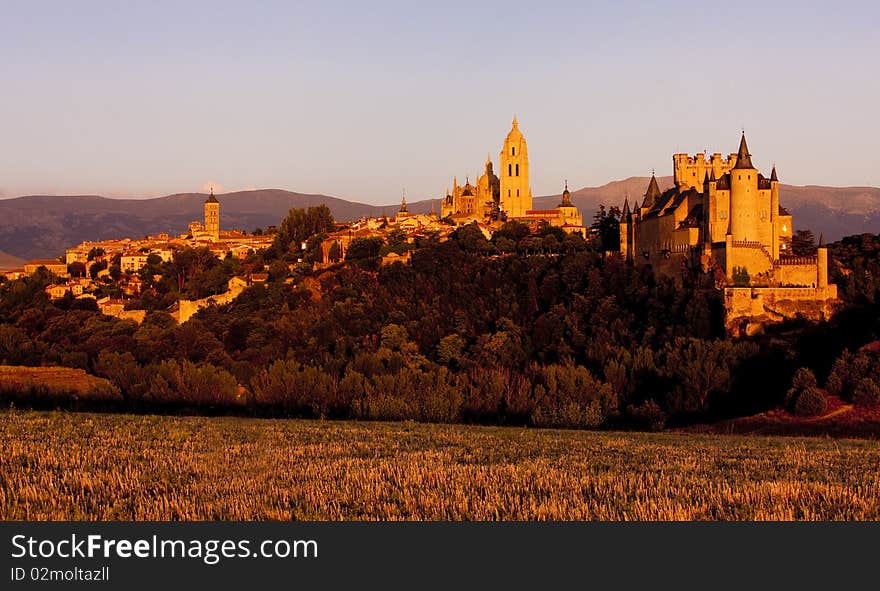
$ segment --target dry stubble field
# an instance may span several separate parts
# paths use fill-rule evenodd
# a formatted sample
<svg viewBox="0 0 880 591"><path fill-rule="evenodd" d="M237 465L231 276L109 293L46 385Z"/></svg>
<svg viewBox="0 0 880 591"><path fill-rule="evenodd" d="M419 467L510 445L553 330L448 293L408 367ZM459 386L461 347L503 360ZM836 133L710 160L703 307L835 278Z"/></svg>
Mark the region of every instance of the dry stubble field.
<svg viewBox="0 0 880 591"><path fill-rule="evenodd" d="M515 520L864 519L880 519L880 445L875 441L570 431L396 423L368 423L122 415L0 410L0 518L7 520L193 520L332 519Z"/></svg>

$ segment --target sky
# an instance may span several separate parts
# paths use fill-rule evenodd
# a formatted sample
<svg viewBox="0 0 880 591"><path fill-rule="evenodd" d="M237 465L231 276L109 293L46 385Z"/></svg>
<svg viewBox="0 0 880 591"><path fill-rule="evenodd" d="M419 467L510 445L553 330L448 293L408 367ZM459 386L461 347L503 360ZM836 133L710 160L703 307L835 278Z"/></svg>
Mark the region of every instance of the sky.
<svg viewBox="0 0 880 591"><path fill-rule="evenodd" d="M255 188L278 188L379 204L397 202L405 189L409 201L442 196L454 177L475 179L490 153L495 163L514 114L528 142L533 195L560 193L565 178L573 189L633 176L669 175L673 152L735 152L744 128L755 164L767 174L774 163L784 184L880 185L880 34L880 3L870 1L726 2L456 2L367 2L89 1L0 0L0 198L32 194L97 194L115 197L146 197L204 190L212 184L218 193Z"/></svg>

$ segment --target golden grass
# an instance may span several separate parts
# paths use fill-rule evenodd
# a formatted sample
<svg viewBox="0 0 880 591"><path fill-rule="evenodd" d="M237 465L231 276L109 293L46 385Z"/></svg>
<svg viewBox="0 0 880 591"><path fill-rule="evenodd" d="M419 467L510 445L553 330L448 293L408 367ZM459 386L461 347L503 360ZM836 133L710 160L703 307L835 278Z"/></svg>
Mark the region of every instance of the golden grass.
<svg viewBox="0 0 880 591"><path fill-rule="evenodd" d="M669 434L614 433L436 425L83 414L0 410L0 517L7 520L107 520L304 519L547 520L834 519L880 519L880 444L870 441Z"/></svg>

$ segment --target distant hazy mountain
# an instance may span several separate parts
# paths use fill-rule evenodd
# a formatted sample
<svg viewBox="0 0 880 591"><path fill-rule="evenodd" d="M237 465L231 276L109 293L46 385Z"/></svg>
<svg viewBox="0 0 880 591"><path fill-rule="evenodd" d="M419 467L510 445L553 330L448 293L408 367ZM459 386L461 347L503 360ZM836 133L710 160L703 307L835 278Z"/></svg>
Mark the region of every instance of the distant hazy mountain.
<svg viewBox="0 0 880 591"><path fill-rule="evenodd" d="M0 268L7 265L18 266L20 261L6 262L3 253L24 259L58 256L67 248L83 241L125 237L136 238L165 231L174 234L185 232L189 221L202 219L205 193L186 193L151 199L110 199L97 196L30 196L0 201ZM842 188L780 185L780 201L794 216L794 229L808 228L832 241L846 235L867 232L880 233L880 188L868 187ZM275 189L229 193L218 196L221 206L221 227L225 229L238 228L246 231L279 224L289 209L326 203L337 220L351 220L370 215L394 215L400 204L374 206L323 195L302 194ZM598 187L583 188L572 192L572 200L581 210L587 225L600 204L622 206L625 197L629 196L631 205L641 200L649 181L649 177L633 177ZM408 203L409 212L428 213L433 203L439 212L439 199ZM539 208L555 207L562 197L558 194L534 198L534 207ZM672 186L672 177L657 177L661 187Z"/></svg>
<svg viewBox="0 0 880 591"><path fill-rule="evenodd" d="M185 232L190 221L202 219L206 194L186 193L151 199L110 199L97 196L30 196L0 201L0 250L26 259L61 255L67 248L83 241L125 237L136 238L167 231L173 235ZM218 196L221 206L221 227L225 229L237 228L248 231L280 223L290 208L327 204L336 218L342 220L355 219L368 215L382 215L382 208L327 196L302 194L282 190L268 189L231 193ZM386 211L390 215L398 209L395 205Z"/></svg>
<svg viewBox="0 0 880 591"><path fill-rule="evenodd" d="M22 267L25 262L24 260L9 254L5 252L0 251L0 272Z"/></svg>

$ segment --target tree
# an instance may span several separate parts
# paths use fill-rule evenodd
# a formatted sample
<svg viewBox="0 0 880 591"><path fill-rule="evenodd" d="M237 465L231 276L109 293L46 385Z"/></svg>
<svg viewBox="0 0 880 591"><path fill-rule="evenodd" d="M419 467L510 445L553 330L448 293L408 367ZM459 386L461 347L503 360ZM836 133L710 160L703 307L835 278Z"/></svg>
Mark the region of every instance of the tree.
<svg viewBox="0 0 880 591"><path fill-rule="evenodd" d="M734 285L742 287L749 285L751 280L750 276L746 267L735 266L732 271L732 277Z"/></svg>
<svg viewBox="0 0 880 591"><path fill-rule="evenodd" d="M594 220L590 227L595 232L600 250L605 251L614 251L619 250L620 240L619 226L621 215L620 209L616 206L611 207L606 213L605 206L600 204L599 209L594 216Z"/></svg>
<svg viewBox="0 0 880 591"><path fill-rule="evenodd" d="M351 241L345 255L345 260L365 260L378 257L384 242L382 238L375 236L376 237L356 238Z"/></svg>
<svg viewBox="0 0 880 591"><path fill-rule="evenodd" d="M85 264L79 261L76 261L68 265L68 273L73 277L84 277L86 274L86 268Z"/></svg>
<svg viewBox="0 0 880 591"><path fill-rule="evenodd" d="M328 254L328 258L330 262L334 263L338 262L341 258L341 248L338 242L334 241L331 245Z"/></svg>
<svg viewBox="0 0 880 591"><path fill-rule="evenodd" d="M791 240L791 251L794 256L810 256L814 255L816 251L815 238L813 232L807 229L802 230L797 230Z"/></svg>
<svg viewBox="0 0 880 591"><path fill-rule="evenodd" d="M334 228L334 219L327 205L319 205L307 209L295 208L290 210L287 216L282 222L273 242L272 249L276 257L288 257L292 248L299 250L301 244L306 242L308 238L318 234L331 232Z"/></svg>
<svg viewBox="0 0 880 591"><path fill-rule="evenodd" d="M455 240L464 251L478 253L485 253L492 247L482 231L476 223L472 223L463 226L455 230L451 235L451 239Z"/></svg>
<svg viewBox="0 0 880 591"><path fill-rule="evenodd" d="M105 253L104 249L99 247L93 247L89 252L87 256L87 261L91 261L98 257L102 257Z"/></svg>

